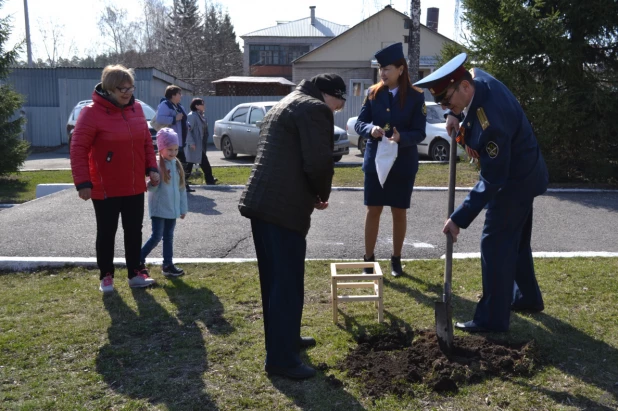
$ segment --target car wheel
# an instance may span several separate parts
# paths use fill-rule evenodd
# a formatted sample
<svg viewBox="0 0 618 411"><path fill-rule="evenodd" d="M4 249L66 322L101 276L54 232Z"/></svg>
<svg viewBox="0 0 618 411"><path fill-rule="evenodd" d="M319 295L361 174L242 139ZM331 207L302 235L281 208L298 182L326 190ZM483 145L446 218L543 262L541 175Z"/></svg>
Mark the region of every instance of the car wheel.
<svg viewBox="0 0 618 411"><path fill-rule="evenodd" d="M340 155L336 155L338 156L334 156L333 159L334 162L339 162L342 158L344 156Z"/></svg>
<svg viewBox="0 0 618 411"><path fill-rule="evenodd" d="M224 136L222 140L221 145L223 154L226 159L233 159L237 157L237 153L234 153L232 144L230 139L228 136Z"/></svg>
<svg viewBox="0 0 618 411"><path fill-rule="evenodd" d="M360 137L359 138L359 145L358 147L362 155L364 156L365 148L366 150L367 139Z"/></svg>
<svg viewBox="0 0 618 411"><path fill-rule="evenodd" d="M450 147L449 143L443 139L437 137L432 143L429 150L429 155L433 161L449 161L449 157Z"/></svg>

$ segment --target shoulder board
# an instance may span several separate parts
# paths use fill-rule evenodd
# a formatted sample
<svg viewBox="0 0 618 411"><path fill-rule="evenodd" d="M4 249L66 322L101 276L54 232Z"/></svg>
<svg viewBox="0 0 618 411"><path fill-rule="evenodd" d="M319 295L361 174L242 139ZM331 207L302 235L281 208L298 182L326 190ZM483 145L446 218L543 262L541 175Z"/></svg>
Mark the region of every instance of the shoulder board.
<svg viewBox="0 0 618 411"><path fill-rule="evenodd" d="M488 128L490 124L483 108L479 107L477 110L477 117L483 130L487 129Z"/></svg>
<svg viewBox="0 0 618 411"><path fill-rule="evenodd" d="M420 88L416 86L412 86L413 89L420 93L424 93L423 89Z"/></svg>

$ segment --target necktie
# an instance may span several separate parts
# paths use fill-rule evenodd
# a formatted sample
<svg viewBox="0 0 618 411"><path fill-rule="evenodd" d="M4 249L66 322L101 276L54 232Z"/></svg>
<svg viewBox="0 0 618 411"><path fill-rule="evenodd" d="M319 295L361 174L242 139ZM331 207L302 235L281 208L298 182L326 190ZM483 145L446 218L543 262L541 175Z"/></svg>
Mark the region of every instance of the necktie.
<svg viewBox="0 0 618 411"><path fill-rule="evenodd" d="M389 105L392 106L393 104L393 96L392 92L389 91Z"/></svg>

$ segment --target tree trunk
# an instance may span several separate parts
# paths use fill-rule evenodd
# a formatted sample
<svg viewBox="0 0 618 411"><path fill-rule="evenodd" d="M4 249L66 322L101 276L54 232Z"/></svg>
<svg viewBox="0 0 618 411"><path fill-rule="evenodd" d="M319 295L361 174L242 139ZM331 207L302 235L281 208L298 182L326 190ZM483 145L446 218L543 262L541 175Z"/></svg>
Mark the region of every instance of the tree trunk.
<svg viewBox="0 0 618 411"><path fill-rule="evenodd" d="M409 69L409 73L412 83L416 82L420 78L418 78L420 55L420 17L421 11L420 4L420 0L411 0L408 48Z"/></svg>

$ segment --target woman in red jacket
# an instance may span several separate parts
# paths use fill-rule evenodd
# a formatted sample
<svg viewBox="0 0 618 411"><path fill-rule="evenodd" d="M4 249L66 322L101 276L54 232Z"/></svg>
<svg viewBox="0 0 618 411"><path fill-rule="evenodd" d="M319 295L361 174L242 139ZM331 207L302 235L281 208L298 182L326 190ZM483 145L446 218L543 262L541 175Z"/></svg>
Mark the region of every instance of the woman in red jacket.
<svg viewBox="0 0 618 411"><path fill-rule="evenodd" d="M146 189L145 175L149 176L153 186L160 182L151 136L147 126L141 105L133 98L134 80L132 70L119 65L105 67L102 73L101 82L96 86L92 95L93 103L83 108L78 118L71 141L70 154L73 179L80 198L86 201L92 198L97 224L96 245L97 263L100 270L100 291L113 292L114 267L113 263L115 240L119 216L121 217L124 233L125 255L130 287L146 287L154 283L147 270L140 262L144 208L144 193Z"/></svg>

